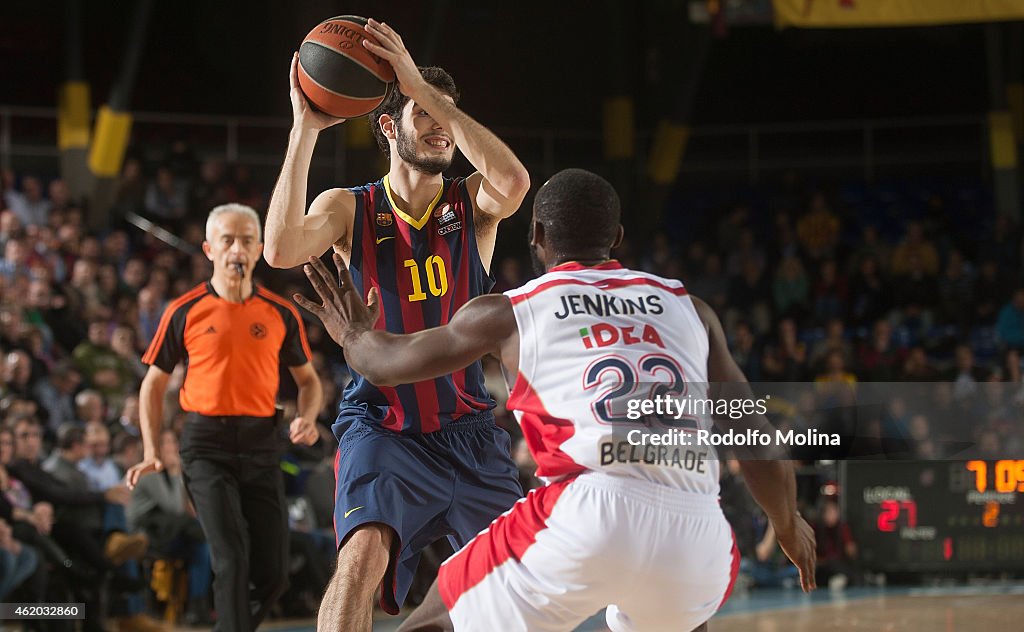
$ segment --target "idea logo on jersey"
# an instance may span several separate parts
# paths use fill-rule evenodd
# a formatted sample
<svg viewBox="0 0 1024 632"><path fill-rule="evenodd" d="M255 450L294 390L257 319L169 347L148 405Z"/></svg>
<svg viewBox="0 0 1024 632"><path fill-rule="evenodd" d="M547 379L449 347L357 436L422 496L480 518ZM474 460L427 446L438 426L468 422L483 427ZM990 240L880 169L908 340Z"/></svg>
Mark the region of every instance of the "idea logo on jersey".
<svg viewBox="0 0 1024 632"><path fill-rule="evenodd" d="M586 349L609 347L620 343L627 346L643 343L653 344L664 350L665 346L658 331L653 325L647 324L638 332L638 326L634 325L624 326L617 326L605 323L599 323L580 329L579 334Z"/></svg>

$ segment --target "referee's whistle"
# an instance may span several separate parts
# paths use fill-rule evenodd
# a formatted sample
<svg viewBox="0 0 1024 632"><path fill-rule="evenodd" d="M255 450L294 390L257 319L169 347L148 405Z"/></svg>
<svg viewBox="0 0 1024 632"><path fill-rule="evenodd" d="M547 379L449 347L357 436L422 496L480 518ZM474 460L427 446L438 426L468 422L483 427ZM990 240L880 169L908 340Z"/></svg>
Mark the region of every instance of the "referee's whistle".
<svg viewBox="0 0 1024 632"><path fill-rule="evenodd" d="M239 262L236 262L232 264L239 276L244 278L245 274L245 269L243 264Z"/></svg>

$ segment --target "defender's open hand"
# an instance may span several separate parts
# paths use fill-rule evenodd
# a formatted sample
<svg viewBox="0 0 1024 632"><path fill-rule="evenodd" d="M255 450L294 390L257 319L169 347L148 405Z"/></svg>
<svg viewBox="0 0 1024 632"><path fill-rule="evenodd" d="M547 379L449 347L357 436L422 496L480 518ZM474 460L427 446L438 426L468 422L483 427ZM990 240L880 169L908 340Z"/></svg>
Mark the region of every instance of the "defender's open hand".
<svg viewBox="0 0 1024 632"><path fill-rule="evenodd" d="M299 294L292 296L296 303L319 318L333 340L343 347L346 337L354 332L372 330L379 317L380 311L377 288L371 288L365 305L355 289L351 277L340 254L335 252L332 256L338 273L337 280L317 257L310 257L309 262L304 266L304 270L312 285L322 301L319 305Z"/></svg>

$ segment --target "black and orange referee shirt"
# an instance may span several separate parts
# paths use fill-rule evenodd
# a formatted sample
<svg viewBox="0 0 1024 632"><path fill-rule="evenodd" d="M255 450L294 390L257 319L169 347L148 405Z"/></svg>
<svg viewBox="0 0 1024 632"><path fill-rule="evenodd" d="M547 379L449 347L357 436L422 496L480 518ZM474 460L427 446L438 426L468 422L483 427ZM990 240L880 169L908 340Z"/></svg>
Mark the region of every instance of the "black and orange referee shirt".
<svg viewBox="0 0 1024 632"><path fill-rule="evenodd" d="M243 303L234 303L219 297L209 281L194 288L169 304L162 317L157 331L141 361L170 373L179 361L185 361L186 376L178 398L183 410L209 416L244 416L269 417L274 415L279 382L279 365L300 366L311 360L311 354L303 324L295 306L285 299L259 286Z"/></svg>

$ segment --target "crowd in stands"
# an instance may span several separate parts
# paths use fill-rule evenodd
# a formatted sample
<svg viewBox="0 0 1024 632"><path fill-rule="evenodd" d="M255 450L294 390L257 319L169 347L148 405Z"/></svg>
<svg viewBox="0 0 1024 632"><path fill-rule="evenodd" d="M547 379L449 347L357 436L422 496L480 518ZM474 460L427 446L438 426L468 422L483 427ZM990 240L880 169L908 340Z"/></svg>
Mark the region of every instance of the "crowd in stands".
<svg viewBox="0 0 1024 632"><path fill-rule="evenodd" d="M112 210L97 224L71 196L61 179L4 171L0 187L0 602L83 602L125 630L155 630L175 573L185 573L184 621L202 626L212 621L209 552L182 483L176 445L185 417L176 403L183 367L172 376L159 448L166 469L129 491L122 481L125 470L141 459L138 388L146 367L139 361L169 301L208 278L213 268L200 250L207 211L224 202L242 202L264 213L271 182L256 182L243 164L230 168L218 159L199 160L185 143L176 143L158 166L130 156L125 162ZM735 359L752 381L856 385L868 382L944 382L937 399L972 415L971 437L983 455L1021 449L1021 353L1024 349L1024 288L1021 284L1021 233L1014 220L993 214L980 188L966 201L942 187L916 196L918 207L905 209L877 203L880 192L872 187L818 191L791 183L753 195L677 200L665 228L644 244L628 240L615 254L625 265L684 280L691 293L709 302L723 319ZM276 615L310 615L333 569L333 411L348 377L342 354L315 321L306 319L315 365L325 389L321 441L311 448L292 447L283 462L290 503L292 566L291 586ZM738 468L723 462L723 503L734 524L752 582L772 586L790 579L762 515L737 486ZM941 450L930 409L914 398L897 399L873 420L879 437L899 437L901 449L926 458ZM856 548L831 496L816 493L801 495L817 525L827 575L851 576ZM771 412L782 423L806 426L821 422L823 390L810 390L809 398ZM294 271L273 271L261 263L256 279L283 295L307 291L305 277ZM181 251L122 220L130 212L166 226L195 250ZM496 291L528 281L524 256L510 256L495 262ZM488 385L499 400L498 421L516 436L519 431L501 403L504 386L496 365L488 362ZM525 487L538 486L529 452L520 439L513 447ZM282 401L295 397L288 373L282 375ZM86 629L103 629L102 617L89 616ZM50 629L66 629L67 622L45 622ZM501 239L522 239L507 231Z"/></svg>
<svg viewBox="0 0 1024 632"><path fill-rule="evenodd" d="M186 418L176 402L184 367L175 372L168 393L166 423L158 444L165 471L146 477L130 492L123 481L125 471L142 459L138 392L147 368L140 360L169 301L210 277L212 266L199 249L204 237L206 213L217 204L232 201L265 208L266 197L246 181L245 168L234 169L231 180L204 187L224 174L211 175L208 162L201 173L175 153L145 180L139 159L127 159L112 211L93 229L86 209L71 198L62 180L4 172L0 197L0 349L0 602L86 603L85 629L104 630L104 621L119 630L161 630L162 600L181 604L179 615L187 624L206 625L213 623L209 550L183 485L177 440ZM334 546L330 523L333 481L330 459L335 445L329 431L339 390L347 378L339 351L324 343L323 331L310 322L309 337L318 350L314 358L329 402L322 412L324 439L313 448L295 448L283 464L290 495L292 586L277 614L306 615L312 612L330 575ZM170 246L122 220L130 211L164 224L189 245L186 251ZM256 274L262 283L288 283L287 275L274 276L264 264ZM294 386L283 373L282 399L295 398ZM49 629L69 629L70 622L51 621L40 624ZM185 594L175 595L179 575L185 577Z"/></svg>

